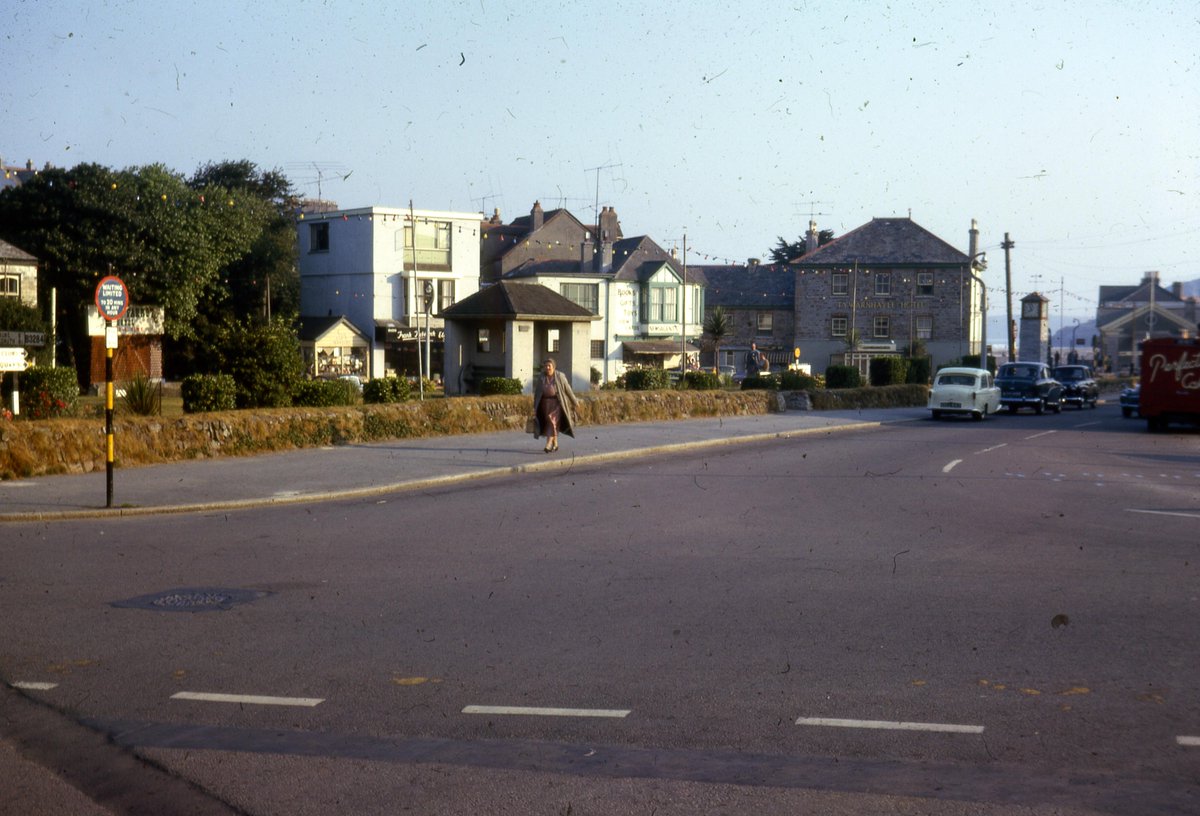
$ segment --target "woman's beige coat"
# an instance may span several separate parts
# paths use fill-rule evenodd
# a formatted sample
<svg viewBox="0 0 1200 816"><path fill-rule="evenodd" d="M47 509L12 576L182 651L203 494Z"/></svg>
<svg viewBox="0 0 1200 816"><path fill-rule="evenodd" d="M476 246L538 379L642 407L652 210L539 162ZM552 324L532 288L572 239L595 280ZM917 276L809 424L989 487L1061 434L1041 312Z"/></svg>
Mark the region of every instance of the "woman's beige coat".
<svg viewBox="0 0 1200 816"><path fill-rule="evenodd" d="M576 412L578 405L578 400L571 387L568 378L556 368L554 374L562 417L559 431L573 438L576 424ZM538 372L534 378L534 391L533 396L534 416L538 417L538 408L542 395L544 373ZM539 421L539 433L534 435L536 439L545 434Z"/></svg>

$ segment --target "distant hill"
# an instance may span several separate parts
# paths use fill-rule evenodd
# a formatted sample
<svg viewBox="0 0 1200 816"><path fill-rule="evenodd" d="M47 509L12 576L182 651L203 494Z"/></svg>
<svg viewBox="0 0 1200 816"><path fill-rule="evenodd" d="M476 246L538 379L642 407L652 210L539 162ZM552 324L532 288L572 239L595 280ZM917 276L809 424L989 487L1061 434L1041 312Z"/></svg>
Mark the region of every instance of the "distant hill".
<svg viewBox="0 0 1200 816"><path fill-rule="evenodd" d="M1182 287L1184 296L1200 297L1200 278L1192 281L1183 283Z"/></svg>

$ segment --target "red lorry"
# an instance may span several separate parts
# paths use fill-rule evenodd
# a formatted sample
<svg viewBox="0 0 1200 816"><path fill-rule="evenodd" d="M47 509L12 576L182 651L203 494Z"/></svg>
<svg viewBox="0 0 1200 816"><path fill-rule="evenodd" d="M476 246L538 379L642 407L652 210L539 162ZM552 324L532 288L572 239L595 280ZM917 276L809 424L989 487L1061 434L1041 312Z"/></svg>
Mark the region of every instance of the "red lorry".
<svg viewBox="0 0 1200 816"><path fill-rule="evenodd" d="M1139 411L1140 416L1146 419L1148 431L1163 431L1171 422L1193 424L1200 424L1200 339L1157 338L1144 341L1142 345Z"/></svg>

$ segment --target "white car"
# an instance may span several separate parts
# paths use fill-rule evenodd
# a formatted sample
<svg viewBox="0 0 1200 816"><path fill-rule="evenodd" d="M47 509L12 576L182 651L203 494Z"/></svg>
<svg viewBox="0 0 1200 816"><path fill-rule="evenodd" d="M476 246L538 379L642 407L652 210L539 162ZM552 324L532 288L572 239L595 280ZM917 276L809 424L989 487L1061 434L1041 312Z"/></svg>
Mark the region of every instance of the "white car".
<svg viewBox="0 0 1200 816"><path fill-rule="evenodd" d="M940 369L935 375L933 387L930 392L928 403L932 418L936 420L946 415L967 415L977 421L999 410L1001 393L999 388L995 386L991 373L983 369L962 367Z"/></svg>

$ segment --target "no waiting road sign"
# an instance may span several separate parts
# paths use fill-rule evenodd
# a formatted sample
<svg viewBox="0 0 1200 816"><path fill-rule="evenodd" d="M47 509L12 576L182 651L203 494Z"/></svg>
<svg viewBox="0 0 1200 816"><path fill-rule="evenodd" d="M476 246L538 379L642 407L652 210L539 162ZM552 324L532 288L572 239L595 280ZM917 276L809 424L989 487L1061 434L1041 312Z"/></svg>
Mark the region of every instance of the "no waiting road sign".
<svg viewBox="0 0 1200 816"><path fill-rule="evenodd" d="M125 313L129 305L129 296L127 288L121 279L115 276L107 276L100 281L96 289L95 298L96 305L100 316L109 321L119 320Z"/></svg>

